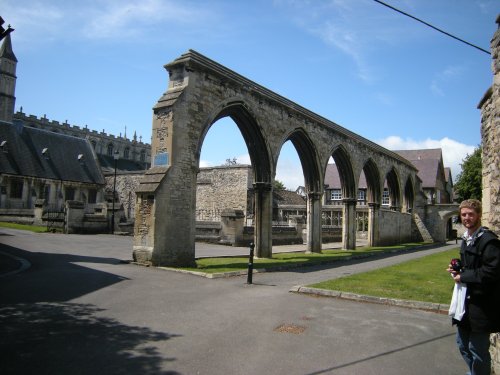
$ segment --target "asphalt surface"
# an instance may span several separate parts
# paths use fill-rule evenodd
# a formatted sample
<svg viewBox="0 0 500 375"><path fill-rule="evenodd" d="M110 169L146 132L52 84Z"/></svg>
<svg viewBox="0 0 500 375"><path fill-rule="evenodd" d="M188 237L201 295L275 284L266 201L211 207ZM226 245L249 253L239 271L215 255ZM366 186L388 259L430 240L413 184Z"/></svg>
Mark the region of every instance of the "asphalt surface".
<svg viewBox="0 0 500 375"><path fill-rule="evenodd" d="M253 285L246 285L246 276L211 279L128 263L132 253L132 238L108 235L89 236L33 233L1 228L0 233L0 359L0 374L302 374L462 374L466 369L456 349L453 329L447 316L425 311L290 293L292 287L377 268L433 253L456 245L416 252L338 263L330 266L298 268L288 271L253 274ZM248 249L238 249L197 244L196 256L236 251L247 253ZM281 247L272 251L300 250Z"/></svg>

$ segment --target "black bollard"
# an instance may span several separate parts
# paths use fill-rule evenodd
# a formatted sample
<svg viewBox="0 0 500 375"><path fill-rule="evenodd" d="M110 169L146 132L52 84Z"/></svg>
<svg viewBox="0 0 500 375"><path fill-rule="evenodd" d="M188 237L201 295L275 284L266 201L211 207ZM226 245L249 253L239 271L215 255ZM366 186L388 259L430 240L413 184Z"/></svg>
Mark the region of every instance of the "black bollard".
<svg viewBox="0 0 500 375"><path fill-rule="evenodd" d="M254 242L250 243L250 251L248 267L247 282L247 284L252 284L253 268L254 249L255 247Z"/></svg>

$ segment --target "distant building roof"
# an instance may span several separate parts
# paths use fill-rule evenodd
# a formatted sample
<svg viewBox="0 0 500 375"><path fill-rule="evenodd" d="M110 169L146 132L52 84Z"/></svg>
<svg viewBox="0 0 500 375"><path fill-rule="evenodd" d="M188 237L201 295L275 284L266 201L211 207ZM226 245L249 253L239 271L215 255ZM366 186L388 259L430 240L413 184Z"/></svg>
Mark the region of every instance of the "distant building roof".
<svg viewBox="0 0 500 375"><path fill-rule="evenodd" d="M104 184L105 182L94 153L91 144L85 139L55 133L33 128L4 123L0 123L0 173L77 182L97 184Z"/></svg>
<svg viewBox="0 0 500 375"><path fill-rule="evenodd" d="M452 178L451 169L449 167L445 167L444 169L445 175L445 179L447 183L452 183Z"/></svg>
<svg viewBox="0 0 500 375"><path fill-rule="evenodd" d="M147 163L122 158L117 159L117 173L142 172L146 171L145 164ZM106 155L100 154L97 157L101 166L102 172L106 175L114 173L114 157Z"/></svg>
<svg viewBox="0 0 500 375"><path fill-rule="evenodd" d="M442 149L423 149L421 150L398 150L394 152L409 160L418 170L418 175L422 181L422 188L434 188L436 185L436 181L438 178L439 173L444 173L444 170L439 170L443 166L442 153Z"/></svg>
<svg viewBox="0 0 500 375"><path fill-rule="evenodd" d="M418 170L417 176L422 182L422 188L434 188L440 173L444 173L446 181L451 178L451 170L448 168L441 169L443 164L441 149L425 149L421 150L398 150L394 152L411 162ZM325 177L325 183L329 189L341 189L340 179L337 167L335 164L328 164L327 167ZM358 188L363 189L367 189L367 184L365 176L362 170L359 180L359 184Z"/></svg>
<svg viewBox="0 0 500 375"><path fill-rule="evenodd" d="M273 193L273 201L274 205L304 205L306 202L304 197L300 195L293 191L283 190L274 190Z"/></svg>
<svg viewBox="0 0 500 375"><path fill-rule="evenodd" d="M328 185L328 189L340 189L341 187L340 178L338 170L336 164L328 164L327 167L325 177L325 182L324 180L325 185ZM367 189L367 184L365 176L362 171L359 180L358 189Z"/></svg>

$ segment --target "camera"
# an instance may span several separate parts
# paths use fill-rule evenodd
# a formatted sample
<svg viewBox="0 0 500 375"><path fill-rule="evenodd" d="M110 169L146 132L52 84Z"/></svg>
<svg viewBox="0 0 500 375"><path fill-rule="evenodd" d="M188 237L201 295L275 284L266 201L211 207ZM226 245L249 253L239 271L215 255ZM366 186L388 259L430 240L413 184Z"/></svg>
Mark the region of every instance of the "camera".
<svg viewBox="0 0 500 375"><path fill-rule="evenodd" d="M461 272L463 268L461 260L456 258L452 258L450 262L451 267L455 272L459 273Z"/></svg>

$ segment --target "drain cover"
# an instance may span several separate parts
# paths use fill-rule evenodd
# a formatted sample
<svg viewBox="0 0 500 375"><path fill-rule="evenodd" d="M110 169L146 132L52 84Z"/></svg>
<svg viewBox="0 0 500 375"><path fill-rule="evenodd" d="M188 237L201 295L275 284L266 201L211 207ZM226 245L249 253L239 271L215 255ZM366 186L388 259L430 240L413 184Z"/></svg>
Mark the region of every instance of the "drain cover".
<svg viewBox="0 0 500 375"><path fill-rule="evenodd" d="M306 327L293 324L282 324L274 329L275 332L285 333L300 334L304 332L306 328Z"/></svg>

